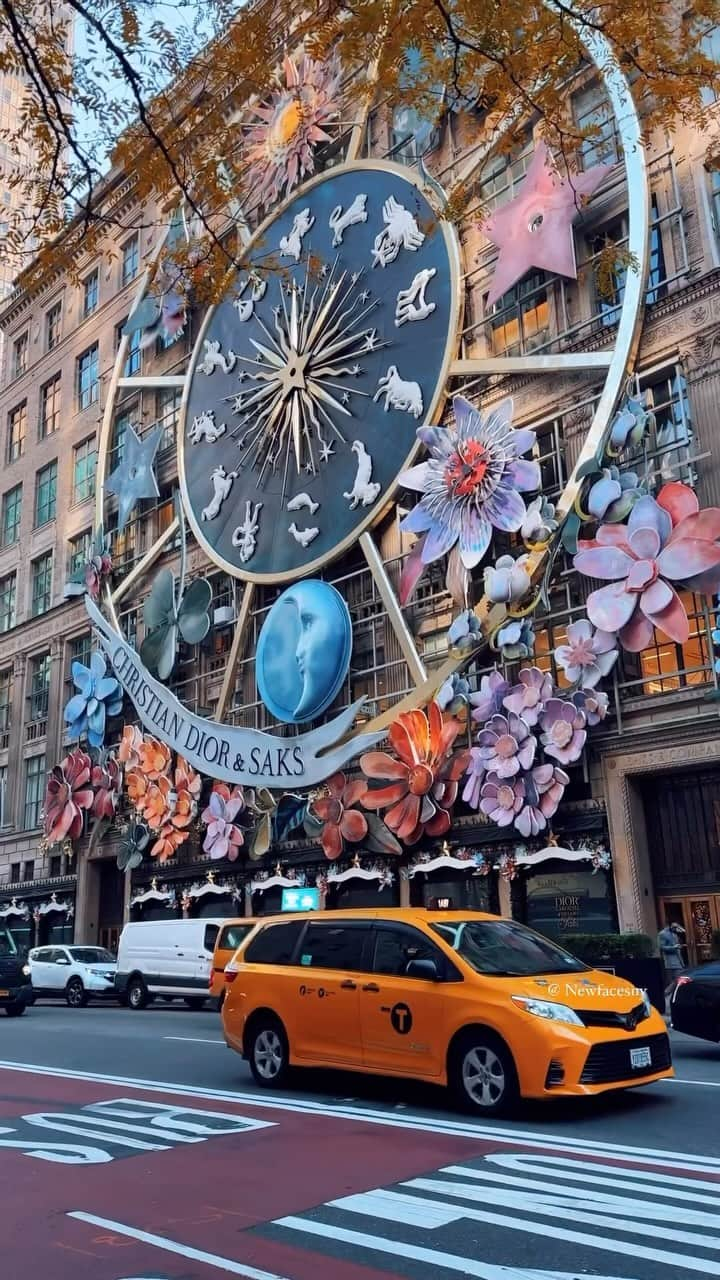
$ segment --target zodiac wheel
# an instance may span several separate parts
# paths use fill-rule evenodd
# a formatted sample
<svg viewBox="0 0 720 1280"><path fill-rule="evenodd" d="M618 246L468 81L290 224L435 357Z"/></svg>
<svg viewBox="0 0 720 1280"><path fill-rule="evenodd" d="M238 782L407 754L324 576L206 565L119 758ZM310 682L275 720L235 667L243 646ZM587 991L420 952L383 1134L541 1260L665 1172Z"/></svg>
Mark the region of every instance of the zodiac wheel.
<svg viewBox="0 0 720 1280"><path fill-rule="evenodd" d="M115 403L119 390L170 387L182 390L178 470L184 513L199 544L214 563L245 584L216 714L223 721L234 686L236 664L245 647L256 585L288 583L318 571L359 542L410 673L411 693L361 730L380 732L399 711L421 705L467 657L452 651L444 665L428 678L371 532L391 505L401 474L419 450L418 427L440 422L448 395L489 376L519 373L541 377L570 372L604 373L604 383L584 445L556 507L560 521L569 513L580 492L584 467L601 453L619 397L633 363L641 323L648 254L649 201L639 121L627 83L602 35L582 32L583 42L605 85L622 146L628 201L628 248L635 264L628 273L613 347L553 354L468 358L461 352L463 266L456 229L445 220L443 191L424 171L359 157L372 97L372 69L365 113L349 134L344 162L301 185L252 233L239 221L244 246L240 268L228 274L220 303L208 309L184 374L126 377L127 337L118 350L104 415L99 448L97 522L103 524ZM105 599L108 621L119 631L117 605L137 588L178 529L175 521ZM489 149L473 146L455 167L453 192L468 183L484 165ZM546 551L531 555L533 576L540 576ZM139 287L136 306L140 305L150 279L147 272ZM492 627L502 620L502 610L489 612Z"/></svg>

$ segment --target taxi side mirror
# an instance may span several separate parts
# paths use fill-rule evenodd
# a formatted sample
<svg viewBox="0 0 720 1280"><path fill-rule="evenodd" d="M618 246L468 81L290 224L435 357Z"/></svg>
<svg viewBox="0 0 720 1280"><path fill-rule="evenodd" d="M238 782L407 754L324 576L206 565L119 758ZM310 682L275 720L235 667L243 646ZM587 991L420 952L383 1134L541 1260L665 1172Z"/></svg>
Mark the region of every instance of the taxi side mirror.
<svg viewBox="0 0 720 1280"><path fill-rule="evenodd" d="M424 959L411 959L406 966L405 976L428 981L438 981L440 976L436 962L431 959L426 958Z"/></svg>

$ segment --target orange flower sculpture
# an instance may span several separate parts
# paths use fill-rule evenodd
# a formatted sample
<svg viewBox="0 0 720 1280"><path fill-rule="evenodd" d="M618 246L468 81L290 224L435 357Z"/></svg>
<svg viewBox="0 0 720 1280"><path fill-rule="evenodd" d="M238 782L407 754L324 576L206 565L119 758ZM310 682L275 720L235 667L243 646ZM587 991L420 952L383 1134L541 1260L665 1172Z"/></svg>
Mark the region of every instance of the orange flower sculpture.
<svg viewBox="0 0 720 1280"><path fill-rule="evenodd" d="M363 806L370 810L387 809L384 818L386 826L408 845L416 843L422 835L437 836L445 834L451 827L450 811L457 798L459 781L468 766L468 750L453 752L452 747L462 726L453 716L445 721L437 702L432 701L426 713L420 709L401 713L388 732L395 757L385 752L372 751L361 755L360 764L366 778L386 781L389 785L375 789L368 789L362 799Z"/></svg>
<svg viewBox="0 0 720 1280"><path fill-rule="evenodd" d="M353 807L367 793L367 784L361 780L348 782L344 773L338 772L330 778L326 784L329 794L312 801L310 806L311 814L323 823L321 842L325 856L332 861L343 853L345 840L356 844L368 834L368 824L366 816Z"/></svg>
<svg viewBox="0 0 720 1280"><path fill-rule="evenodd" d="M125 783L129 801L139 816L143 816L150 786L151 785L146 775L138 767L128 770L125 777Z"/></svg>
<svg viewBox="0 0 720 1280"><path fill-rule="evenodd" d="M118 761L132 769L138 766L140 761L140 748L143 742L143 735L138 726L130 724L124 726L122 735L117 754Z"/></svg>
<svg viewBox="0 0 720 1280"><path fill-rule="evenodd" d="M156 781L162 776L169 772L171 761L171 751L167 745L151 736L143 738L138 748L139 762L138 766L142 773L151 781Z"/></svg>
<svg viewBox="0 0 720 1280"><path fill-rule="evenodd" d="M149 852L163 862L172 857L189 835L189 828L197 811L197 801L201 788L201 778L182 757L178 757L173 781L166 775L160 776L156 782L150 784L144 809L143 816L150 829L158 833L158 837Z"/></svg>

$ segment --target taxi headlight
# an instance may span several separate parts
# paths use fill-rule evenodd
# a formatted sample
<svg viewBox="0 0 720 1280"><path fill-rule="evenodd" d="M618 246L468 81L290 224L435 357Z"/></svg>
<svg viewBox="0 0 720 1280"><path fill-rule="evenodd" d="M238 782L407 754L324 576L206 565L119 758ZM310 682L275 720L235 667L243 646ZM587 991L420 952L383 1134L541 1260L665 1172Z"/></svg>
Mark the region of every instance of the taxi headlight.
<svg viewBox="0 0 720 1280"><path fill-rule="evenodd" d="M642 1001L645 1017L648 1018L652 1015L654 1008L647 991L643 990L642 995Z"/></svg>
<svg viewBox="0 0 720 1280"><path fill-rule="evenodd" d="M582 1020L576 1012L567 1006L559 1003L521 996L512 996L513 1002L529 1014L552 1021L573 1025L584 1026Z"/></svg>
<svg viewBox="0 0 720 1280"><path fill-rule="evenodd" d="M31 976L31 967L27 964L22 965L22 974L27 977Z"/></svg>

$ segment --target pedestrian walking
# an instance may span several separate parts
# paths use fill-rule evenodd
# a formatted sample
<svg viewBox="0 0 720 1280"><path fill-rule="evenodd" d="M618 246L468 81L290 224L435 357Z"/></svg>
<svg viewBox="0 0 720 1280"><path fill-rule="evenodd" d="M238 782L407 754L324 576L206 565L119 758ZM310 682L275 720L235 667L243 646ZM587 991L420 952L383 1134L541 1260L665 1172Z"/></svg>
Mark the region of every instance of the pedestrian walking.
<svg viewBox="0 0 720 1280"><path fill-rule="evenodd" d="M685 966L683 959L681 943L679 938L680 926L668 923L658 934L658 945L664 968L666 984L665 993L666 997L670 995L677 979L684 971Z"/></svg>

